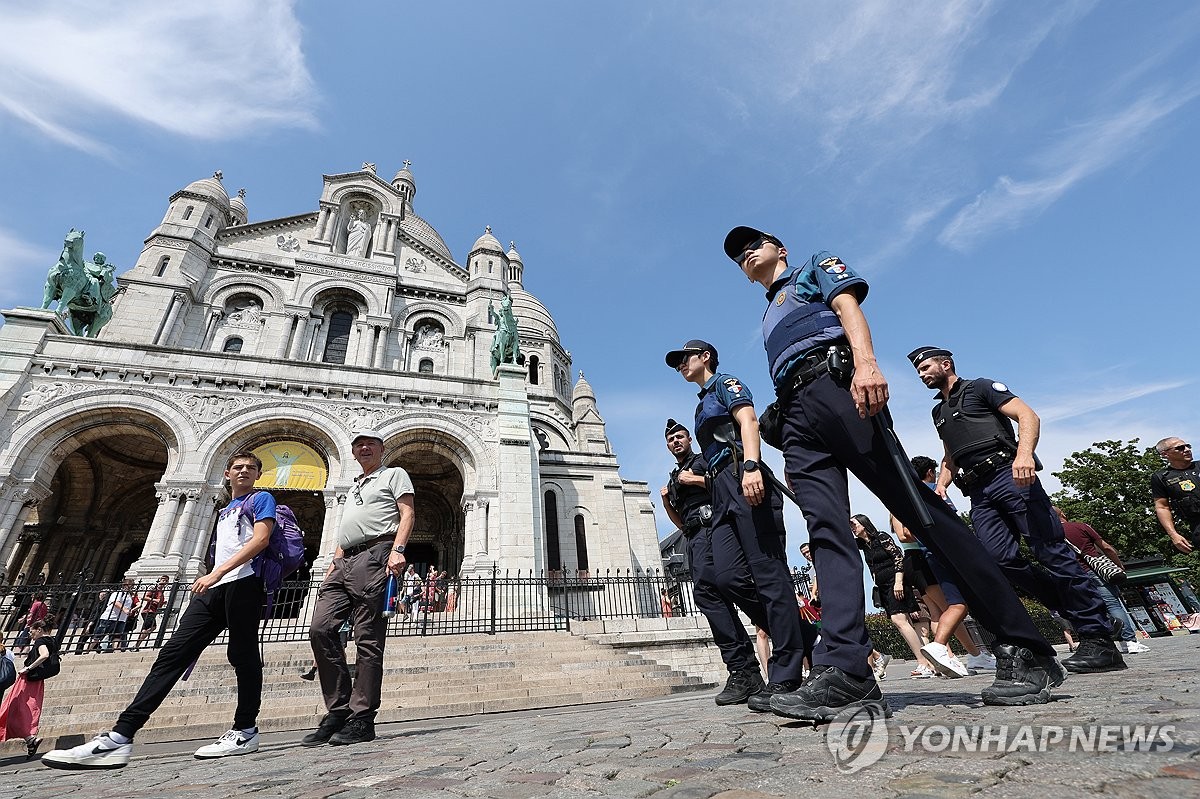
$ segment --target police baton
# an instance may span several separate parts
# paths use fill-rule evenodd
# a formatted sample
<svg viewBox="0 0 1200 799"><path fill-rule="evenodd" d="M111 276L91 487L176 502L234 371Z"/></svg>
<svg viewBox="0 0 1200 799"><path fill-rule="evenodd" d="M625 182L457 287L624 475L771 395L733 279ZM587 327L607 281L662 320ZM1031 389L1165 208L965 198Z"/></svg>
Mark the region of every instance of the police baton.
<svg viewBox="0 0 1200 799"><path fill-rule="evenodd" d="M768 481L797 507L801 507L796 496L788 486L782 481L778 479L768 466L760 462L760 470Z"/></svg>
<svg viewBox="0 0 1200 799"><path fill-rule="evenodd" d="M870 417L876 433L883 439L890 459L900 478L907 499L922 527L928 529L934 526L929 510L920 496L913 478L914 474L912 465L905 453L899 440L895 433L888 408L884 406L878 413Z"/></svg>

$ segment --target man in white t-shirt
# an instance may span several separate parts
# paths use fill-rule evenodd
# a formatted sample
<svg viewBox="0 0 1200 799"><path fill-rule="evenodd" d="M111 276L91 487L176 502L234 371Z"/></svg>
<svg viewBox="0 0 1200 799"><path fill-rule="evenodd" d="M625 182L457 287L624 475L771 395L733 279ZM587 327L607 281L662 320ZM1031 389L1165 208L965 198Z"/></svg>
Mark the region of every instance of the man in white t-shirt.
<svg viewBox="0 0 1200 799"><path fill-rule="evenodd" d="M107 601L105 608L101 611L93 636L93 651L113 652L113 637L118 635L123 631L126 622L134 604L132 593L134 586L133 579L125 579L122 583L119 590L112 592Z"/></svg>
<svg viewBox="0 0 1200 799"><path fill-rule="evenodd" d="M124 767L130 759L134 734L143 727L188 668L221 633L228 629L228 658L236 673L238 698L232 728L214 743L196 750L196 758L217 758L258 751L257 715L261 705L262 675L258 631L265 600L264 584L255 572L252 560L267 547L275 524L275 500L268 491L254 491L254 484L261 474L261 460L252 453L243 450L231 456L224 474L230 485L231 502L220 512L216 530L214 568L191 585L193 596L176 629L156 659L134 700L121 714L112 730L72 749L50 751L42 759L43 765L66 769L107 769Z"/></svg>

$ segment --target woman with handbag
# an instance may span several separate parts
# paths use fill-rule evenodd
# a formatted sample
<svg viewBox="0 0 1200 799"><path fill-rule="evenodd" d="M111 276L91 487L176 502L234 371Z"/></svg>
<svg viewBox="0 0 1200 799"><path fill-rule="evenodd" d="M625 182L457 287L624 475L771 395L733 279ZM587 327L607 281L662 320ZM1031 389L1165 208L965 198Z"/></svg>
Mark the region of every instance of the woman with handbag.
<svg viewBox="0 0 1200 799"><path fill-rule="evenodd" d="M0 704L0 741L21 737L26 741L28 757L32 760L42 740L37 735L44 696L44 679L57 675L59 668L58 644L50 634L47 623L42 619L30 625L34 639L24 665L17 673L16 682Z"/></svg>

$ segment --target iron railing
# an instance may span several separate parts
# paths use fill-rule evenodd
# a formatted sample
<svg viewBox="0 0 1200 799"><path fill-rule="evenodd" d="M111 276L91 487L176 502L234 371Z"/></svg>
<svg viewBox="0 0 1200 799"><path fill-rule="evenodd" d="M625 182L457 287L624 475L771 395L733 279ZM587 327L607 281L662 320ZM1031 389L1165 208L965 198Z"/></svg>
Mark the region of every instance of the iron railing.
<svg viewBox="0 0 1200 799"><path fill-rule="evenodd" d="M690 579L676 574L634 570L599 570L540 574L493 571L488 575L458 578L432 587L422 585L416 596L406 596L402 589L400 609L388 624L388 636L414 636L567 630L573 622L691 616L697 613ZM162 647L191 597L190 583L169 583L163 588L165 600L156 615L154 631L143 632L140 602L154 586L154 581L137 582L129 592L139 598L139 607L123 625L102 624L102 617L120 583L91 583L82 578L73 584L0 586L0 630L7 645L17 644L31 604L40 593L49 609L49 618L63 654ZM275 595L259 631L263 643L307 641L320 580L286 583ZM797 590L807 595L809 586L804 574L794 573Z"/></svg>

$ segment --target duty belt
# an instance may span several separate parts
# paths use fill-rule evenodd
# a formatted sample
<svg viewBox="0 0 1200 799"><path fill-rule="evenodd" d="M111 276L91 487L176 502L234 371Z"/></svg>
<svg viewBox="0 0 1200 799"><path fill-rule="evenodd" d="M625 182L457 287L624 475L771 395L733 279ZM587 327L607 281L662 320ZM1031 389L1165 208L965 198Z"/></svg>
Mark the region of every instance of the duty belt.
<svg viewBox="0 0 1200 799"><path fill-rule="evenodd" d="M965 493L969 493L981 480L994 472L1000 467L1012 462L1015 456L1012 452L1001 450L990 455L969 469L962 470L959 475L954 478L955 485Z"/></svg>
<svg viewBox="0 0 1200 799"><path fill-rule="evenodd" d="M692 512L687 518L682 529L684 534L689 537L693 535L710 522L712 517L712 505L706 504Z"/></svg>
<svg viewBox="0 0 1200 799"><path fill-rule="evenodd" d="M850 362L849 345L843 342L838 343L822 345L804 355L797 365L785 379L782 388L776 392L781 401L830 371L830 350L835 347L845 351L844 359Z"/></svg>
<svg viewBox="0 0 1200 799"><path fill-rule="evenodd" d="M343 557L348 558L353 557L374 547L386 540L391 540L393 536L385 535L376 538L354 546L348 547L343 547Z"/></svg>

